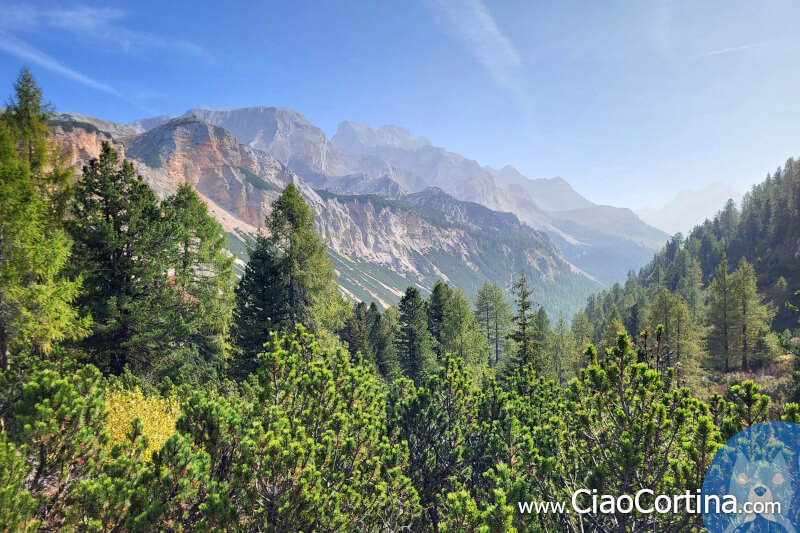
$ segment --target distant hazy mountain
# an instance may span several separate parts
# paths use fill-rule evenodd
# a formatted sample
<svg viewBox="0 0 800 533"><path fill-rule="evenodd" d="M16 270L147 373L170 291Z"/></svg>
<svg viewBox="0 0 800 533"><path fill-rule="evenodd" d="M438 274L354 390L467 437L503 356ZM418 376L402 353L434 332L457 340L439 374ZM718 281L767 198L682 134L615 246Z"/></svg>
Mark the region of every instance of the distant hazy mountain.
<svg viewBox="0 0 800 533"><path fill-rule="evenodd" d="M647 225L628 209L608 206L597 206L579 194L563 178L529 179L511 166L495 169L435 146L423 137L413 139L406 129L395 126L382 126L376 130L361 124L343 121L330 144L342 154L366 154L383 159L391 166L406 171L406 175L419 176L426 185L437 187L459 199L479 203L496 210L512 212L525 222L548 233L559 245L565 256L579 268L604 283L610 284L623 278L629 269L639 268L669 237L663 232ZM412 184L405 184L409 190L415 190Z"/></svg>
<svg viewBox="0 0 800 533"><path fill-rule="evenodd" d="M638 216L647 223L671 234L679 232L687 233L690 229L708 219L712 219L719 209L731 198L738 203L741 199L743 194L726 184L720 183L713 183L702 189L692 190L682 190L673 198L659 208L648 207L635 211Z"/></svg>
<svg viewBox="0 0 800 533"><path fill-rule="evenodd" d="M498 169L480 165L475 161L433 145L424 137L413 138L405 127L383 126L376 129L354 122L343 122L331 139L298 112L288 109L269 107L251 107L239 109L217 110L198 108L187 111L183 117L194 117L228 130L240 143L270 154L316 189L347 195L375 195L389 199L435 187L459 200L480 204L496 211L514 213L521 221L546 232L558 243L564 254L577 267L606 285L623 279L628 270L637 268L663 244L668 236L642 222L628 209L595 205L579 194L563 178L529 179L511 166ZM164 119L160 117L149 122L138 121L132 125L140 127L159 124Z"/></svg>
<svg viewBox="0 0 800 533"><path fill-rule="evenodd" d="M166 115L160 115L155 117L140 119L130 123L127 125L139 133L144 132L164 124L172 119L173 117Z"/></svg>

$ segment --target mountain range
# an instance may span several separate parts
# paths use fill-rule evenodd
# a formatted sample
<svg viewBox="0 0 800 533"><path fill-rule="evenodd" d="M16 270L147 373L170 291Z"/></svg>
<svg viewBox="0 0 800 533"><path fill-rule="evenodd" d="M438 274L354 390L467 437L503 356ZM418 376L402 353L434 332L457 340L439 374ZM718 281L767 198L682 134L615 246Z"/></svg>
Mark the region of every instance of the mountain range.
<svg viewBox="0 0 800 533"><path fill-rule="evenodd" d="M529 179L510 166L497 170L433 145L425 137L413 138L406 129L396 126L371 127L344 121L331 139L298 112L269 106L230 110L190 109L181 117L158 116L123 125L71 113L56 114L51 124L55 136L71 148L78 165L98 154L102 140L113 142L161 198L186 181L194 186L228 234L229 248L244 262L248 240L261 227L272 202L287 183L295 183L317 215L318 230L326 237L342 291L355 298L375 301L386 307L395 303L407 285L415 284L426 291L438 277L460 286L472 296L487 278L509 289L513 275L526 268L535 288L537 300L550 312L564 311L569 317L596 289L622 279L629 270L642 266L669 236L646 224L629 209L592 204L561 178Z"/></svg>

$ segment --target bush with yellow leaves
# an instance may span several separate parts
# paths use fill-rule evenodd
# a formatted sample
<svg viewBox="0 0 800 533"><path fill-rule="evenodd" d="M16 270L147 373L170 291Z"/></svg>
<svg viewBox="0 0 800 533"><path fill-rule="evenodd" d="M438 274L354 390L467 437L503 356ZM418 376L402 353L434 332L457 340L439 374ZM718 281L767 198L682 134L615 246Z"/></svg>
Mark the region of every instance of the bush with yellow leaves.
<svg viewBox="0 0 800 533"><path fill-rule="evenodd" d="M131 422L136 418L141 421L144 435L148 437L149 441L146 452L158 451L171 435L175 434L175 425L181 411L179 399L173 394L168 397L157 395L145 395L137 385L131 390L127 390L120 387L114 387L106 390L106 402L108 414L108 426L107 430L110 437L109 447L126 443L132 428Z"/></svg>

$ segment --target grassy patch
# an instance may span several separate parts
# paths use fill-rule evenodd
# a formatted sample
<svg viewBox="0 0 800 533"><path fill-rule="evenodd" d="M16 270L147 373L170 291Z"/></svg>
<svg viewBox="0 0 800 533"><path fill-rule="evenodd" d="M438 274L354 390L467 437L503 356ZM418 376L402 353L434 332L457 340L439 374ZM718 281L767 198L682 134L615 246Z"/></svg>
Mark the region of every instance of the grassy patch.
<svg viewBox="0 0 800 533"><path fill-rule="evenodd" d="M261 178L257 175L247 169L243 167L237 167L245 176L247 182L260 189L265 190L276 190L273 186Z"/></svg>
<svg viewBox="0 0 800 533"><path fill-rule="evenodd" d="M77 121L63 120L52 120L47 124L51 127L61 127L63 131L67 132L71 132L75 128L79 128L83 129L88 132L93 133L100 133L100 131L97 127L92 124L84 122Z"/></svg>
<svg viewBox="0 0 800 533"><path fill-rule="evenodd" d="M141 159L144 164L151 168L161 168L162 164L161 158L158 152L150 152L142 157Z"/></svg>

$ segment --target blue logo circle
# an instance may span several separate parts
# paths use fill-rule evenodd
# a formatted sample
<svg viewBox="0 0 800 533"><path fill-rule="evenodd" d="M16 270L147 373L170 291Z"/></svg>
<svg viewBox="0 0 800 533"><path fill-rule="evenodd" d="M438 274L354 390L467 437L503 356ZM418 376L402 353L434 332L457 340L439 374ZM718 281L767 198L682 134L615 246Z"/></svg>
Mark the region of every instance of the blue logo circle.
<svg viewBox="0 0 800 533"><path fill-rule="evenodd" d="M766 422L752 426L735 435L716 454L705 477L702 490L702 508L704 524L709 533L781 532L790 533L800 533L800 425L789 422Z"/></svg>

